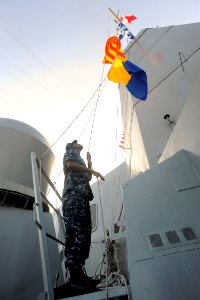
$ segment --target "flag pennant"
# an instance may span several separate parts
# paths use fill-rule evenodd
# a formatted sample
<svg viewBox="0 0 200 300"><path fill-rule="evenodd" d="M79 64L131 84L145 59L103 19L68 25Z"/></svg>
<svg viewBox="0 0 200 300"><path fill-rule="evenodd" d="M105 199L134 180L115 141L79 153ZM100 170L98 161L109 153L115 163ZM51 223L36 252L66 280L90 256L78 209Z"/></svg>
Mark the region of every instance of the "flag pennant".
<svg viewBox="0 0 200 300"><path fill-rule="evenodd" d="M132 23L132 20L133 22L136 18L137 20L137 17L133 15L129 16L121 16L120 18L120 22L124 24L131 23Z"/></svg>
<svg viewBox="0 0 200 300"><path fill-rule="evenodd" d="M112 36L107 40L105 48L105 56L103 60L103 63L106 64L112 64L117 56L121 58L123 60L125 60L125 56L121 48L121 44L119 39L115 36Z"/></svg>
<svg viewBox="0 0 200 300"><path fill-rule="evenodd" d="M126 135L122 134L122 137L119 144L119 147L123 149L124 151L125 149L125 136Z"/></svg>
<svg viewBox="0 0 200 300"><path fill-rule="evenodd" d="M124 38L122 37L126 37L130 42L135 38L133 34L131 32L122 22L119 22L117 26L117 35L121 41Z"/></svg>
<svg viewBox="0 0 200 300"><path fill-rule="evenodd" d="M116 44L118 49L117 51L115 47L115 52L110 54L110 52L106 53L103 63L108 63L112 64L112 65L107 75L108 79L116 83L120 83L124 84L130 93L135 97L141 100L146 100L148 91L148 87L147 78L146 72L136 65L131 62L132 61L127 60L121 49L121 44L119 38L115 37L115 46ZM112 36L109 40L113 38ZM109 62L104 62L107 60ZM107 46L105 49L107 50ZM117 54L120 53L120 55Z"/></svg>
<svg viewBox="0 0 200 300"><path fill-rule="evenodd" d="M123 65L126 70L131 76L131 77L126 86L130 93L135 97L139 99L144 101L147 97L148 89L147 77L146 72L130 61L129 60L125 60L127 61L123 62Z"/></svg>
<svg viewBox="0 0 200 300"><path fill-rule="evenodd" d="M124 83L122 84L127 85L130 79L131 79L131 75L127 72L123 65L122 61L120 59L116 58L109 71L107 75L108 79L116 83Z"/></svg>

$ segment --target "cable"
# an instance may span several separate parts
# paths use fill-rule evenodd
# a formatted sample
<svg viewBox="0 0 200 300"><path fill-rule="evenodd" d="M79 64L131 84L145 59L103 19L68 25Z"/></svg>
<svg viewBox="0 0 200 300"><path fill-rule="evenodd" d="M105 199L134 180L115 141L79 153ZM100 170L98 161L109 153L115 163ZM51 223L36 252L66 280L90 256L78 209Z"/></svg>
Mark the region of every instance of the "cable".
<svg viewBox="0 0 200 300"><path fill-rule="evenodd" d="M23 74L25 75L33 81L38 85L47 91L55 96L58 96L55 94L50 90L46 87L42 85L42 84L29 74L20 67L5 56L6 55L0 54L1 57L8 62L15 68Z"/></svg>
<svg viewBox="0 0 200 300"><path fill-rule="evenodd" d="M185 56L185 60L181 62L176 66L175 66L173 70L171 71L163 78L151 88L148 92L149 95L154 89L155 89L170 76L180 67L182 67L182 65L186 62L195 54L200 50L200 47L196 48L193 52L192 50L191 54L186 57ZM129 141L131 141L131 137L130 136L131 136L132 124L132 120L133 112L136 106L141 100L137 101L133 106L133 108L131 118L131 125L129 130ZM131 149L131 154L130 158L132 161L132 146ZM129 170L131 174L130 167L129 169ZM131 163L128 164L131 166Z"/></svg>
<svg viewBox="0 0 200 300"><path fill-rule="evenodd" d="M73 124L78 118L88 105L91 101L101 85L102 85L106 78L104 78L104 80L100 83L98 87L95 91L91 98L90 99L83 108L74 119L64 131L56 140L42 155L41 158L43 158L51 149L58 141L66 132Z"/></svg>
<svg viewBox="0 0 200 300"><path fill-rule="evenodd" d="M136 62L136 63L140 61L154 46L166 35L173 26L171 26L166 30L168 31L165 31L163 35L157 40L156 41L147 51L143 53L143 54ZM136 44L140 46L140 50L142 48L138 43ZM144 49L141 50L144 51Z"/></svg>
<svg viewBox="0 0 200 300"><path fill-rule="evenodd" d="M117 185L118 187L118 191L119 189L119 183L118 185L116 184L117 178L117 167L115 167L115 171L113 183L112 198L113 198L112 201L112 217L113 233L114 231L114 223L116 208L117 204L117 200L116 200L117 198L115 194L114 196L114 192L116 188ZM116 140L116 144L117 144L118 138L117 132L117 128L116 127L116 132L115 136ZM119 117L119 110L118 112L119 108L117 104L117 121ZM116 164L116 149L115 151L115 166ZM120 172L121 170L121 166L119 171Z"/></svg>
<svg viewBox="0 0 200 300"><path fill-rule="evenodd" d="M114 245L112 240L110 239L108 230L105 231L105 226L103 213L101 197L99 183L99 181L97 181L98 184L99 200L101 211L103 229L104 233L104 237L106 248L104 255L103 253L103 258L102 262L98 265L97 269L98 269L100 265L102 269L103 264L106 259L105 274L105 280L104 280L97 286L100 287L105 287L106 291L106 299L108 299L108 287L111 286L120 286L125 285L128 298L130 300L130 298L127 283L125 278L121 273L120 275L119 263L117 257L116 247ZM100 276L101 274L101 270L100 271ZM96 274L96 270L95 275L96 277Z"/></svg>
<svg viewBox="0 0 200 300"><path fill-rule="evenodd" d="M94 114L93 119L91 130L89 141L88 147L88 151L89 151L91 140L92 135L94 126L94 122L96 114L98 104L100 97L100 86L101 86L100 84L97 98L96 107L95 105L95 110ZM105 64L103 64L102 74L101 77L101 81L100 81L102 85L103 80L103 76L104 72Z"/></svg>
<svg viewBox="0 0 200 300"><path fill-rule="evenodd" d="M98 179L97 181L98 187L99 200L101 211L102 222L103 228L104 237L105 243L107 243L107 239L105 231L105 226L103 212L101 197L99 183ZM107 283L108 269L108 261L107 250L105 256L106 262L106 299L108 299L108 287ZM107 249L107 247L105 248Z"/></svg>
<svg viewBox="0 0 200 300"><path fill-rule="evenodd" d="M55 77L66 84L63 78L62 78L51 68L37 56L26 46L19 40L10 32L8 30L6 27L0 24L0 28L5 32L19 45L25 50L34 58L50 72Z"/></svg>
<svg viewBox="0 0 200 300"><path fill-rule="evenodd" d="M185 60L181 62L171 71L162 79L151 88L148 93L149 94L157 87L163 82L171 75L181 66L182 67L185 62L186 62L195 54L200 50L200 47L197 48L197 49L192 52L189 56L185 58Z"/></svg>
<svg viewBox="0 0 200 300"><path fill-rule="evenodd" d="M96 102L95 105L87 121L86 122L86 123L79 137L78 138L79 141L80 139L88 124L90 119L92 116L94 112L96 107Z"/></svg>
<svg viewBox="0 0 200 300"><path fill-rule="evenodd" d="M100 275L100 279L103 278L100 284L98 284L98 288L106 288L106 297L108 297L108 293L107 295L109 285L110 286L125 286L126 288L126 292L128 299L129 300L130 300L129 290L128 287L126 279L124 275L120 273L119 264L117 256L116 242L112 243L114 242L108 237L106 243L106 249L104 255L103 253L103 258L102 262L98 265L97 269L104 264L105 258L107 255L108 264L108 268L107 275L101 275L101 272Z"/></svg>
<svg viewBox="0 0 200 300"><path fill-rule="evenodd" d="M101 197L100 189L99 184L99 180L97 180L98 191L99 199L100 206L101 210L101 215L103 228L104 238L105 242L106 241L106 237L105 226L103 212L102 204Z"/></svg>
<svg viewBox="0 0 200 300"><path fill-rule="evenodd" d="M0 64L1 68L5 70L4 71L8 72L8 73L16 79L23 82L23 83L29 87L31 87L31 88L33 87L20 77L17 76L4 66L5 65Z"/></svg>

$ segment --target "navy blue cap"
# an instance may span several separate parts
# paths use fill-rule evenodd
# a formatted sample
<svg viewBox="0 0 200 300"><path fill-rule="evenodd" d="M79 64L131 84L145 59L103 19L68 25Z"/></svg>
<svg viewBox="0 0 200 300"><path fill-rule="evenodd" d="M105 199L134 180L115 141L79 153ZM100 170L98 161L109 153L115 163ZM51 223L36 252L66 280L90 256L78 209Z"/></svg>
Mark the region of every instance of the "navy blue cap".
<svg viewBox="0 0 200 300"><path fill-rule="evenodd" d="M71 148L72 147L74 146L72 145L79 143L77 142L79 141L75 140L71 143L67 143L66 148L67 149Z"/></svg>

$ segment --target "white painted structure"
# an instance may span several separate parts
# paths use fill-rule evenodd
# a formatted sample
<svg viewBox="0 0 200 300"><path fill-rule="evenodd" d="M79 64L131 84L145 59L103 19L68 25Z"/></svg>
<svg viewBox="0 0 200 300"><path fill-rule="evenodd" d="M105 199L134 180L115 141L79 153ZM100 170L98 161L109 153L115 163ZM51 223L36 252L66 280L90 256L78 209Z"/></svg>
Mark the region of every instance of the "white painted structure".
<svg viewBox="0 0 200 300"><path fill-rule="evenodd" d="M34 193L31 166L31 152L35 151L40 159L45 151L49 149L49 145L45 138L37 131L30 126L16 120L0 118L0 138L1 142L0 151L0 231L0 268L1 272L0 281L0 299L9 300L36 300L38 296L43 290L42 268L39 250L39 242L37 228L34 222L32 208ZM58 250L56 242L48 241L49 250L51 261L52 281L55 282L55 273L60 270L60 283L62 283L63 279ZM51 149L42 160L42 163L49 176L55 158ZM51 234L55 235L52 216L49 212L44 212L47 231ZM46 194L47 188L47 184L42 181L42 191ZM27 204L21 201L27 198Z"/></svg>
<svg viewBox="0 0 200 300"><path fill-rule="evenodd" d="M124 87L120 87L125 132L125 136L131 137L128 142L132 150L128 158L130 171L132 175L140 174L123 185L126 230L128 247L128 265L132 295L135 300L175 299L194 300L199 299L199 285L200 273L198 268L200 253L199 199L200 193L200 138L199 134L200 98L199 80L200 76L200 23L153 29L148 29L142 33L140 38L127 52L128 57L147 71L149 82L149 92L147 102L138 102L127 93ZM184 236L184 232L190 232L191 235ZM163 118L167 114L171 116L167 119Z"/></svg>
<svg viewBox="0 0 200 300"><path fill-rule="evenodd" d="M127 251L126 243L122 242L121 253L125 258L128 252L128 274L127 278L130 283L132 298L136 300L150 300L171 299L198 300L200 272L198 267L200 254L199 250L200 232L199 222L200 170L200 124L199 120L200 112L200 23L143 30L126 50L126 57L147 72L149 89L148 97L145 102L134 99L124 86L120 85L121 106L126 148L126 176L122 176L123 192L123 197L118 197L115 190L115 203L125 207L120 221L125 222L126 227ZM113 209L111 192L113 188L112 180L108 180L107 184L100 184L100 192L102 191L102 205L106 228L113 228L113 222L112 213ZM96 240L98 233L102 232L102 226L99 226L92 236L95 243L103 238L103 234ZM151 243L151 239L159 242L159 234L161 238L160 246L154 248ZM98 200L97 185L93 184L93 189ZM118 242L124 241L124 234L122 240L119 235ZM107 177L114 176L114 170ZM125 268L126 258L121 266ZM90 259L94 259L93 250ZM189 235L184 237L184 231ZM130 180L126 181L128 175Z"/></svg>
<svg viewBox="0 0 200 300"><path fill-rule="evenodd" d="M31 169L31 161L30 156L32 151L35 151L39 159L49 147L47 140L35 129L29 125L17 120L10 119L6 118L0 118L0 138L1 142L0 151L0 160L1 164L0 171L0 189L6 189L33 196L33 183ZM42 164L49 175L53 165L55 158L53 153L50 151L42 158ZM43 185L43 191L46 192L47 186Z"/></svg>
<svg viewBox="0 0 200 300"><path fill-rule="evenodd" d="M148 77L149 91L147 100L138 102L127 90L124 86L120 86L123 125L125 134L126 160L123 164L105 176L105 183L95 183L92 187L95 197L91 203L96 223L92 235L92 246L87 266L88 275L93 275L98 265L102 260L105 249L105 230L108 229L111 237L118 242L118 257L120 268L130 284L132 299L137 300L154 300L167 299L198 300L200 291L199 287L200 273L199 268L200 258L200 225L199 221L200 171L200 138L199 134L200 98L200 23L143 30L126 50L126 57L145 70ZM13 123L8 126L5 119L0 122L0 135L6 143L1 147L0 156L2 167L0 171L1 182L0 189L7 189L31 196L33 195L29 153L34 152L40 157L49 147L43 137L32 129ZM13 263L9 265L10 275L16 273L18 266L23 267L22 273L28 278L32 264L29 270L25 270L31 250L29 239L27 245L27 255L23 263L23 254L19 240L25 236L34 237L33 244L37 244L34 224L31 230L31 213L21 209L19 214L13 215L13 209L4 207L0 211L6 218L7 225L5 231L0 230L0 236L4 243L4 258L9 254L6 261L0 259L0 263L5 271L11 255L8 250L13 236L18 250L15 262L19 259L21 263L17 265ZM12 295L8 293L8 286L0 291L0 299L13 300L20 300L27 299L28 288L22 295L20 288L23 284L24 276L21 282L13 282ZM37 284L39 268L34 264L35 268L32 274L32 283L35 275L37 288L31 287L36 295L41 288ZM51 150L43 162L48 173L53 160ZM8 219L13 219L20 226L8 226ZM119 225L114 233L114 224ZM54 253L58 256L58 250L53 249ZM25 216L19 219L20 213Z"/></svg>
<svg viewBox="0 0 200 300"><path fill-rule="evenodd" d="M123 188L124 192L125 214L126 229L128 248L128 267L130 275L130 282L133 298L137 300L149 299L148 300L163 299L178 300L176 299L189 300L198 300L200 291L199 281L200 279L200 271L198 267L200 262L200 224L199 220L200 202L200 174L196 171L196 166L191 163L191 154L182 150L173 156L147 171L126 183Z"/></svg>
<svg viewBox="0 0 200 300"><path fill-rule="evenodd" d="M197 102L198 84L200 73L200 38L199 33L200 27L200 23L195 23L186 25L172 26L161 28L147 29L140 33L138 38L127 50L126 57L142 68L147 72L149 91L148 96L146 101L141 101L137 103L138 99L133 98L124 86L120 86L120 91L123 123L125 135L126 147L131 149L127 151L127 163L130 169L132 176L134 176L157 164L173 131L174 125L179 122L180 115L185 105L190 106L190 99L195 97ZM171 120L176 122L170 126L169 121L163 118L168 113ZM192 119L187 118L184 128L189 124L193 125L193 116ZM185 136L185 131L180 124L179 130L181 135ZM191 133L191 139L193 139L195 133Z"/></svg>

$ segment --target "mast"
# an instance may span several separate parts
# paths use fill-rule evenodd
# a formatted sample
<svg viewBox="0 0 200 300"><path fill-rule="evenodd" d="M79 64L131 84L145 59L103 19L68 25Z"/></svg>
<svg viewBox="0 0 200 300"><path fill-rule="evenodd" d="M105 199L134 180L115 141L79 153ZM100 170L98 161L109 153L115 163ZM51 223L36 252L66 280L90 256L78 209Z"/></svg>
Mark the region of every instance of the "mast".
<svg viewBox="0 0 200 300"><path fill-rule="evenodd" d="M126 35L126 36L127 38L131 38L131 40L134 39L134 35L132 33L126 26L124 23L121 23L120 19L118 17L113 11L111 8L108 8L110 12L113 16L116 21L117 21L117 26L120 22L122 25L123 31L124 31L124 35ZM125 32L128 33L126 34L125 33Z"/></svg>
<svg viewBox="0 0 200 300"><path fill-rule="evenodd" d="M109 10L115 19L119 22L120 22L120 20L117 16L112 10L110 7Z"/></svg>

